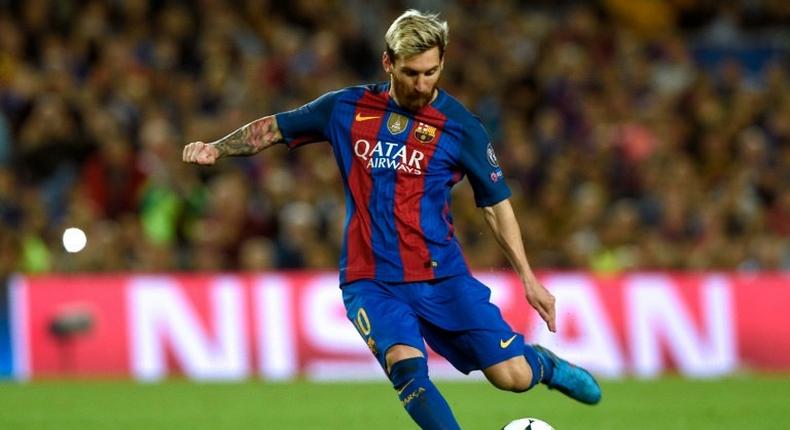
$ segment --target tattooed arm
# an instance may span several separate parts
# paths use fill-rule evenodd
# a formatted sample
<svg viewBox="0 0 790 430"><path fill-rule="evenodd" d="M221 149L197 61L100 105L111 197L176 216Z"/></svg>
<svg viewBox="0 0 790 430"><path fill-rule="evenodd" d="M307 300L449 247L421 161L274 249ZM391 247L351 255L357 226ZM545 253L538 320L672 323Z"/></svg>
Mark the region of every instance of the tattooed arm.
<svg viewBox="0 0 790 430"><path fill-rule="evenodd" d="M278 128L276 119L273 115L258 119L236 130L223 138L211 143L206 143L199 141L190 143L183 148L182 158L184 162L202 165L213 165L219 158L238 155L253 155L283 140L282 134Z"/></svg>

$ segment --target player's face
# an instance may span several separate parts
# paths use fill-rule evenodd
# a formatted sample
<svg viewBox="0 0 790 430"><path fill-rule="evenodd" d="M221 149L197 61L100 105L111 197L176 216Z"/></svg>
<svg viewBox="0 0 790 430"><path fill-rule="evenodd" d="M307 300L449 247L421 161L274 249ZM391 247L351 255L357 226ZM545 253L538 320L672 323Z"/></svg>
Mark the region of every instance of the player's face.
<svg viewBox="0 0 790 430"><path fill-rule="evenodd" d="M427 105L435 98L437 91L437 86L443 65L438 46L427 51L407 58L395 58L393 63L385 51L383 58L383 63L385 71L391 74L391 93L399 105L408 110L417 111Z"/></svg>

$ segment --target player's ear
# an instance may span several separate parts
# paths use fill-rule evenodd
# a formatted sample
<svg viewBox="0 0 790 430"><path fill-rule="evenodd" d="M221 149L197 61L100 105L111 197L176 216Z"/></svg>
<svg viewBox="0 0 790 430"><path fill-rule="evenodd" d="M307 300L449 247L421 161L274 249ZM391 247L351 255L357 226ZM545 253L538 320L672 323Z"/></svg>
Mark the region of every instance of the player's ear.
<svg viewBox="0 0 790 430"><path fill-rule="evenodd" d="M382 55L382 65L385 72L389 74L392 73L393 65L388 52L389 51L385 50Z"/></svg>

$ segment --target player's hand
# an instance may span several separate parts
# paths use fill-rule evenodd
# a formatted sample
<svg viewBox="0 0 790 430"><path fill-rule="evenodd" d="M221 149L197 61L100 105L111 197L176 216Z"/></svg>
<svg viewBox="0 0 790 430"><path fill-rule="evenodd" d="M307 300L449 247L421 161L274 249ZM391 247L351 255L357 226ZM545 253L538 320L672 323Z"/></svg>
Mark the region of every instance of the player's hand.
<svg viewBox="0 0 790 430"><path fill-rule="evenodd" d="M182 160L187 163L191 163L201 165L213 165L219 158L220 154L218 149L214 145L198 141L190 143L184 147L182 155Z"/></svg>
<svg viewBox="0 0 790 430"><path fill-rule="evenodd" d="M538 313L546 323L548 328L552 332L556 332L556 320L555 297L539 282L533 278L525 283L526 298L529 303Z"/></svg>

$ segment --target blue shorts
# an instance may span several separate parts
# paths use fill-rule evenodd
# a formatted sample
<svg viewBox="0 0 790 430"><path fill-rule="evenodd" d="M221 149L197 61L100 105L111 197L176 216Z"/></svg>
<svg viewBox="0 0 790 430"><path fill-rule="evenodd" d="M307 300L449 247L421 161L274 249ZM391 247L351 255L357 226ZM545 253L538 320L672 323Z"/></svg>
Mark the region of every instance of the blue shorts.
<svg viewBox="0 0 790 430"><path fill-rule="evenodd" d="M474 370L482 369L524 353L524 340L522 335L513 331L503 318L499 309L490 302L490 289L468 274L464 274L430 281L407 283L391 283L373 280L360 280L341 286L347 315L378 360L386 370L385 354L392 345L402 344L418 348L427 357L425 342L436 352L444 357L457 369L466 374Z"/></svg>

